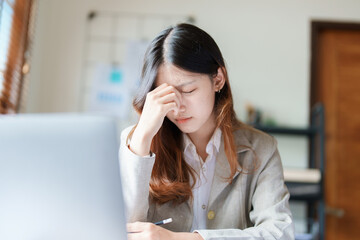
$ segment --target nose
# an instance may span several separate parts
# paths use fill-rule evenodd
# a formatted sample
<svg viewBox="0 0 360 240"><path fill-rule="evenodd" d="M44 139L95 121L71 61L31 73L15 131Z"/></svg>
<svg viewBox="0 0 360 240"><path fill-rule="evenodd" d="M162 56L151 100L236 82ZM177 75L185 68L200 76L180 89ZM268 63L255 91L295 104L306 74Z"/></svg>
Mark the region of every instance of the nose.
<svg viewBox="0 0 360 240"><path fill-rule="evenodd" d="M179 113L181 113L185 112L185 108L186 110L185 106L184 101L180 101Z"/></svg>
<svg viewBox="0 0 360 240"><path fill-rule="evenodd" d="M185 106L181 104L179 110L180 113L185 112Z"/></svg>

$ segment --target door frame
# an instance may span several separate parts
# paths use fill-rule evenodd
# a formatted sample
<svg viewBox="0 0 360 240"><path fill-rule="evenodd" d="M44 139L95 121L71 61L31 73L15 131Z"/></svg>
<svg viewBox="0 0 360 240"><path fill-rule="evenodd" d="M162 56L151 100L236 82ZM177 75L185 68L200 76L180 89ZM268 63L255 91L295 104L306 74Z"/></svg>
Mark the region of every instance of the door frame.
<svg viewBox="0 0 360 240"><path fill-rule="evenodd" d="M316 99L315 95L317 91L318 84L317 73L317 69L319 58L320 35L323 31L328 30L335 30L360 31L360 22L351 22L333 21L315 20L311 20L311 46L310 51L311 49L310 68L310 98L309 105L310 103L309 109L312 109L316 103ZM319 216L324 218L322 222L323 224L320 228L320 239L324 239L326 230L325 231L325 226L326 212L324 208L325 213ZM310 216L313 212L313 206L310 205L310 208L308 208L308 216ZM321 185L322 183L323 194L324 194L324 189L325 185L324 180L325 182L324 176L322 176ZM325 171L326 160L325 160L323 167ZM326 157L324 151L324 160ZM325 205L322 207L326 207L326 203L325 201ZM324 199L325 200L325 196L323 195Z"/></svg>

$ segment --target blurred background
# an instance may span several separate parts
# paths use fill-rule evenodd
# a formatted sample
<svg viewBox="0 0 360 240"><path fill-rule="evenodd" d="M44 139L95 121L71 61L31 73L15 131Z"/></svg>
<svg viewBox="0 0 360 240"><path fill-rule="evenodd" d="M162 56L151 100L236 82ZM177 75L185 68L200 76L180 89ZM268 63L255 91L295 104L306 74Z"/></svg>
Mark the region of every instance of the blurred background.
<svg viewBox="0 0 360 240"><path fill-rule="evenodd" d="M360 116L360 0L304 0L300 1L278 0L228 0L222 1L206 0L150 0L0 0L0 110L1 114L64 112L96 112L117 116L120 129L136 122L137 116L132 109L131 102L139 80L143 55L149 42L162 30L181 21L195 24L210 34L218 44L226 61L235 103L235 109L240 120L244 121L272 134L277 138L284 167L290 171L284 173L293 195L291 206L299 239L357 239L360 232L359 207L354 205L360 200L358 179L359 175Z"/></svg>

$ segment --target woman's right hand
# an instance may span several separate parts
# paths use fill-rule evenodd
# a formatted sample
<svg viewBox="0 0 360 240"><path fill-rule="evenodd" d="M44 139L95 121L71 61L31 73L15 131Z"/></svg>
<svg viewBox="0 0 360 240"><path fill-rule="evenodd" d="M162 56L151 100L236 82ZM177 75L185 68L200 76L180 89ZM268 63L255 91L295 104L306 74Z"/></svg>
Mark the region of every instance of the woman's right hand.
<svg viewBox="0 0 360 240"><path fill-rule="evenodd" d="M169 111L175 111L175 114L177 114L179 110L181 102L181 95L178 90L174 87L164 83L156 88L152 91L147 94L144 106L139 121L131 139L130 148L134 153L141 156L145 156L149 154L150 150L151 142L153 138L159 130L163 123L165 117Z"/></svg>

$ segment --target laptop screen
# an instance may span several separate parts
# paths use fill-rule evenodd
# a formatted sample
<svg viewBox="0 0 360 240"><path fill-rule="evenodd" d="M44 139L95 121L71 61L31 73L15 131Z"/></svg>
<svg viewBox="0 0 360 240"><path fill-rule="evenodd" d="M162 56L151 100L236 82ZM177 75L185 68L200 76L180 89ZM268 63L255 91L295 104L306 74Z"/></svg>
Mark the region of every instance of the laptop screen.
<svg viewBox="0 0 360 240"><path fill-rule="evenodd" d="M124 209L120 179L118 159L118 140L116 126L114 119L102 116L74 114L39 114L35 115L24 115L6 116L0 118L0 240L57 239L81 239L96 240L100 239L113 240L126 239Z"/></svg>

